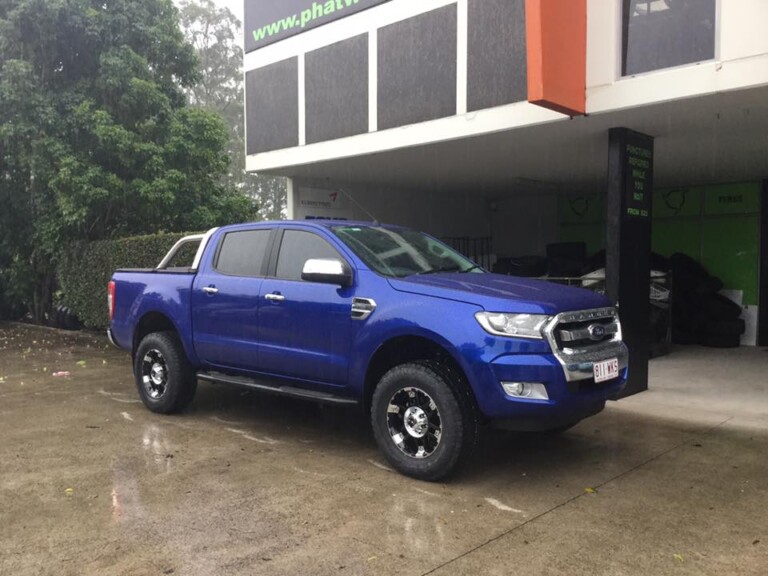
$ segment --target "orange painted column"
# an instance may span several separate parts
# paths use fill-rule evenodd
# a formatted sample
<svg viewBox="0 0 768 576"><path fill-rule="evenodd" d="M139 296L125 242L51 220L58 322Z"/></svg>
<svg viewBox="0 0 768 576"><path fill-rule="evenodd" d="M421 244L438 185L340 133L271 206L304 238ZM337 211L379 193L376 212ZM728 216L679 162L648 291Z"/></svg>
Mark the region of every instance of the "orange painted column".
<svg viewBox="0 0 768 576"><path fill-rule="evenodd" d="M528 102L572 116L585 114L586 94L586 47L587 25L587 0L526 0L527 63L528 67Z"/></svg>

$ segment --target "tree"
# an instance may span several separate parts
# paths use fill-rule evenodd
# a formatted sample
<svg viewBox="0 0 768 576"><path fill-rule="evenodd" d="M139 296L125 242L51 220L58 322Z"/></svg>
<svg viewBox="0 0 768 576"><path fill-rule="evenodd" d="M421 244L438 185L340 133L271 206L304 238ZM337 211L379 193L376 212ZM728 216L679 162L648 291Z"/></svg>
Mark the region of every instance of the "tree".
<svg viewBox="0 0 768 576"><path fill-rule="evenodd" d="M51 307L56 264L60 250L71 242L161 231L199 230L218 224L252 218L253 202L221 179L229 170L227 127L218 115L188 106L185 91L198 83L200 76L195 51L180 31L178 12L170 0L0 0L0 205L0 268L8 291L28 304L36 321L42 322Z"/></svg>
<svg viewBox="0 0 768 576"><path fill-rule="evenodd" d="M259 175L246 172L245 167L243 52L238 39L242 32L242 23L226 8L220 8L211 0L183 0L180 4L181 22L187 39L194 48L201 64L199 81L187 91L192 105L221 114L227 123L230 132L229 149L232 161L227 180L259 203L259 216L264 219L280 219L286 216L286 183L284 178Z"/></svg>

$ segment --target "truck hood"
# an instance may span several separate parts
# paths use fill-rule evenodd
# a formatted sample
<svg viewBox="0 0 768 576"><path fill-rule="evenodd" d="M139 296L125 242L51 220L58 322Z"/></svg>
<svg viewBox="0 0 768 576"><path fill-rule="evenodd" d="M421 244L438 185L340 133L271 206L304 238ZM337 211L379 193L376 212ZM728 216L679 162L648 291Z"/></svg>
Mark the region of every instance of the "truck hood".
<svg viewBox="0 0 768 576"><path fill-rule="evenodd" d="M541 314L553 315L565 311L582 310L611 306L610 301L604 296L585 289L565 286L540 280L487 273L483 274L467 273L436 273L425 275L416 275L398 279L389 279L391 286L401 292L414 294L463 302L479 306L488 311Z"/></svg>

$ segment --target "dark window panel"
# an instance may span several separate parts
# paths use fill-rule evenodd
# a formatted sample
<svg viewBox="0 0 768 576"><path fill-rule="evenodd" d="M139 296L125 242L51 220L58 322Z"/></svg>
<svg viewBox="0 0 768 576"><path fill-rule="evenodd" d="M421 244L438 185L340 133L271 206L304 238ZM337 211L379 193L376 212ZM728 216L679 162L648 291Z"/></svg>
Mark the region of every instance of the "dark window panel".
<svg viewBox="0 0 768 576"><path fill-rule="evenodd" d="M527 62L525 0L470 0L468 4L468 75L467 98L468 110L472 111L527 100Z"/></svg>
<svg viewBox="0 0 768 576"><path fill-rule="evenodd" d="M454 115L456 111L456 6L450 5L379 29L378 44L378 129L386 129Z"/></svg>
<svg viewBox="0 0 768 576"><path fill-rule="evenodd" d="M249 71L246 75L247 152L251 154L298 146L298 58L291 58L255 70Z"/></svg>
<svg viewBox="0 0 768 576"><path fill-rule="evenodd" d="M263 275L263 266L271 231L266 229L233 232L226 234L222 242L216 262L216 270L224 274L248 277L257 277Z"/></svg>
<svg viewBox="0 0 768 576"><path fill-rule="evenodd" d="M314 258L341 259L339 253L323 238L313 233L295 230L286 230L282 239L277 266L276 277L285 280L301 280L301 274L306 261Z"/></svg>
<svg viewBox="0 0 768 576"><path fill-rule="evenodd" d="M715 55L716 0L623 0L623 75L630 75L713 59Z"/></svg>
<svg viewBox="0 0 768 576"><path fill-rule="evenodd" d="M368 35L362 35L307 53L305 58L306 118L306 142L312 143L365 133L368 129Z"/></svg>

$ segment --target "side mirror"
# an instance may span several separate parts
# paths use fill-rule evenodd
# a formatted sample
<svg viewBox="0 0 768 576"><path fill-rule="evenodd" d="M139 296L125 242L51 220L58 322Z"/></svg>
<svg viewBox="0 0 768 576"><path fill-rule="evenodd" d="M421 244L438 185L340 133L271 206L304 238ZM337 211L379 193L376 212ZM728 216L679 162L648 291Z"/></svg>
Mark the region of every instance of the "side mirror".
<svg viewBox="0 0 768 576"><path fill-rule="evenodd" d="M302 272L301 279L305 281L339 285L343 287L351 286L353 282L353 274L349 266L340 260L336 259L310 259L305 262Z"/></svg>

